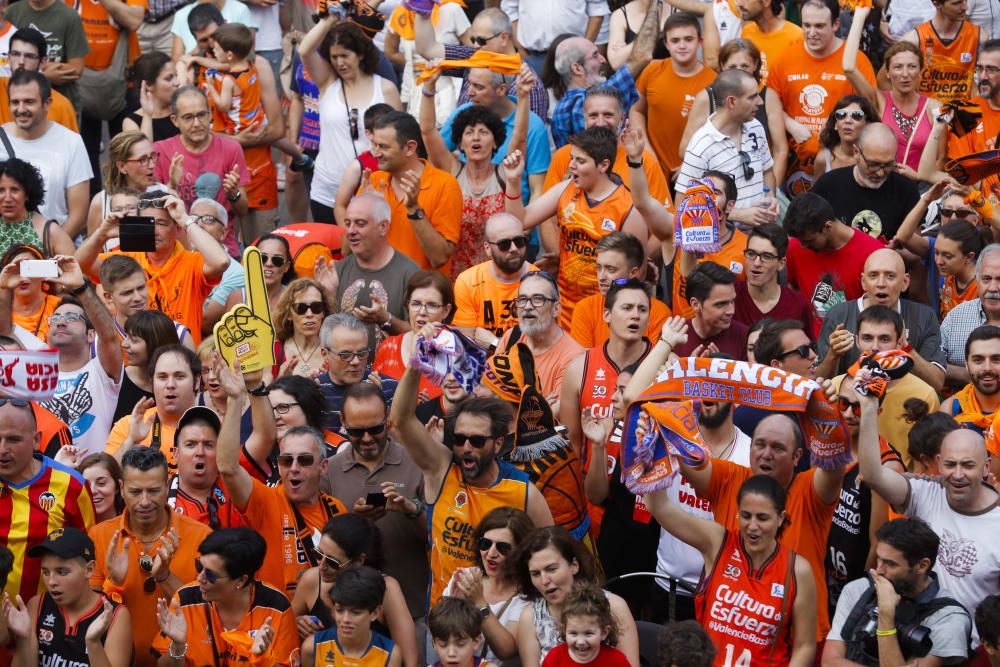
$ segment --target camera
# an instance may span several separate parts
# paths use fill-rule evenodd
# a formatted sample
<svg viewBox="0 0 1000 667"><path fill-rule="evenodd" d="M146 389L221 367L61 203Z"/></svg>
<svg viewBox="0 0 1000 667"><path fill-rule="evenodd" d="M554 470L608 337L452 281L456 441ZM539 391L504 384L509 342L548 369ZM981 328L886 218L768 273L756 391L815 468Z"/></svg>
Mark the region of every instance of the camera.
<svg viewBox="0 0 1000 667"><path fill-rule="evenodd" d="M927 657L933 645L930 635L930 630L927 626L916 624L898 623L896 627L896 637L901 652L906 660ZM868 612L865 623L858 632L865 637L864 644L865 651L868 655L878 657L877 637L878 611L877 607L872 607Z"/></svg>
<svg viewBox="0 0 1000 667"><path fill-rule="evenodd" d="M315 22L332 15L342 20L356 14L356 8L353 0L320 0L317 5L317 13L312 16Z"/></svg>

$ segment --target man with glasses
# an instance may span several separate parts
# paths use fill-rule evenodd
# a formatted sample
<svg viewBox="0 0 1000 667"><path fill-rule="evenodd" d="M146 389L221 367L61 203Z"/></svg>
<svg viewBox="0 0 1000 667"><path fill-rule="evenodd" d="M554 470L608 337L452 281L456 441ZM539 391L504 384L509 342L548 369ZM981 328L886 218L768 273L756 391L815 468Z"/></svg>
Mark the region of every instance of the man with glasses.
<svg viewBox="0 0 1000 667"><path fill-rule="evenodd" d="M39 71L47 65L47 43L44 36L33 28L23 28L15 31L10 37L7 54L8 70L7 75L0 78L0 123L13 122L7 90L12 73L22 69L29 71ZM67 97L58 91L52 90L52 102L47 115L48 119L76 132L80 132L75 109Z"/></svg>
<svg viewBox="0 0 1000 667"><path fill-rule="evenodd" d="M122 494L126 507L121 515L98 524L88 531L96 547L94 571L90 579L91 587L124 604L132 616L136 667L156 667L156 659L149 651L159 630L155 620L158 598L170 599L179 588L196 578L195 564L199 544L213 531L208 526L182 514L173 512L168 505L168 462L162 452L154 448L138 447L129 450L122 459Z"/></svg>
<svg viewBox="0 0 1000 667"><path fill-rule="evenodd" d="M119 233L120 216L110 215L77 251L76 257L86 273L94 277L98 276L104 261L113 254L122 254L134 258L145 270L149 294L149 305L188 327L197 344L201 341L203 305L214 286L218 284L231 259L221 244L197 222L193 215L188 215L181 200L163 190L145 192L139 203L139 215L152 217L154 221L155 250L148 252L123 252L119 249L111 253L100 253L107 240ZM185 238L193 250L187 250L180 240Z"/></svg>
<svg viewBox="0 0 1000 667"><path fill-rule="evenodd" d="M857 161L853 167L843 167L826 172L814 184L811 191L829 201L838 217L854 228L885 242L893 238L909 212L919 202L920 194L914 181L896 171L897 139L892 129L882 123L868 123L862 130L853 150Z"/></svg>
<svg viewBox="0 0 1000 667"><path fill-rule="evenodd" d="M341 432L350 445L343 447L331 458L321 480L321 490L337 498L354 513L371 519L379 529L384 560L383 572L399 581L411 614L415 618L423 617L428 576L428 566L426 554L426 508L422 473L404 447L390 436L388 426L388 406L380 389L372 383L357 383L346 388L343 399Z"/></svg>
<svg viewBox="0 0 1000 667"><path fill-rule="evenodd" d="M350 313L337 313L327 317L323 322L320 333L321 353L328 369L315 378L327 402L322 416L324 429L339 434L341 427L341 410L344 394L348 386L362 382L372 382L381 388L387 403L391 403L398 382L391 378L372 375L369 369L370 341L366 325Z"/></svg>
<svg viewBox="0 0 1000 667"><path fill-rule="evenodd" d="M520 220L510 214L502 212L489 216L484 227L484 248L490 260L464 270L456 280L454 289L456 308L451 324L484 347L496 347L503 332L517 323L517 314L514 304L518 291L521 278L528 272L536 270L534 266L526 260L528 237L523 232Z"/></svg>

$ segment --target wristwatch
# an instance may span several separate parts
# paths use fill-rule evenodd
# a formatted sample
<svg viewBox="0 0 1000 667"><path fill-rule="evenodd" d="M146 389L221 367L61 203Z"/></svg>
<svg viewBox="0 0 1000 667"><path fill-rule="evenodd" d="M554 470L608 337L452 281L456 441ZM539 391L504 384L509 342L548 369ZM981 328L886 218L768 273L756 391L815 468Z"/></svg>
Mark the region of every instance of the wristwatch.
<svg viewBox="0 0 1000 667"><path fill-rule="evenodd" d="M419 208L413 213L407 213L407 218L411 220L421 220L424 216L423 209Z"/></svg>
<svg viewBox="0 0 1000 667"><path fill-rule="evenodd" d="M642 155L637 162L634 162L626 156L626 163L628 167L633 168L642 168L643 164L643 159Z"/></svg>
<svg viewBox="0 0 1000 667"><path fill-rule="evenodd" d="M232 196L227 195L227 200L232 203L239 201L242 196L242 192L241 190L237 190L236 195Z"/></svg>
<svg viewBox="0 0 1000 667"><path fill-rule="evenodd" d="M484 619L488 618L491 613L491 609L489 605L487 605L478 609L480 616Z"/></svg>
<svg viewBox="0 0 1000 667"><path fill-rule="evenodd" d="M69 294L75 297L78 297L86 291L94 286L93 282L88 279L89 278L84 278L83 284L76 288L69 290Z"/></svg>
<svg viewBox="0 0 1000 667"><path fill-rule="evenodd" d="M188 215L185 219L182 227L185 231L197 222L197 217L193 215Z"/></svg>
<svg viewBox="0 0 1000 667"><path fill-rule="evenodd" d="M266 384L262 381L260 385L253 389L248 392L251 396L262 397L269 395L269 389Z"/></svg>
<svg viewBox="0 0 1000 667"><path fill-rule="evenodd" d="M410 513L411 512L404 513L404 517L411 519L417 519L423 514L427 507L427 505L422 499L418 498L411 498L412 502L414 503L416 508L414 512Z"/></svg>

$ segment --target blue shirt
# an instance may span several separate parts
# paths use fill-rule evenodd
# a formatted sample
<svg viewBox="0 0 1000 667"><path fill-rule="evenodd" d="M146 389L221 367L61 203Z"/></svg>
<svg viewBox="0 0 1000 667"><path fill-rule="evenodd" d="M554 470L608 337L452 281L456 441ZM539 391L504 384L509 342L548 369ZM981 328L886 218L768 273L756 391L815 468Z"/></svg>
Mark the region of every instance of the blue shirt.
<svg viewBox="0 0 1000 667"><path fill-rule="evenodd" d="M585 129L585 120L583 110L584 99L588 89L582 88L574 88L567 91L557 104L552 117L552 134L556 147L559 148L568 143L569 138ZM638 100L638 94L635 81L628 67L623 65L602 85L610 87L617 91L621 99L624 114L627 118L630 109Z"/></svg>

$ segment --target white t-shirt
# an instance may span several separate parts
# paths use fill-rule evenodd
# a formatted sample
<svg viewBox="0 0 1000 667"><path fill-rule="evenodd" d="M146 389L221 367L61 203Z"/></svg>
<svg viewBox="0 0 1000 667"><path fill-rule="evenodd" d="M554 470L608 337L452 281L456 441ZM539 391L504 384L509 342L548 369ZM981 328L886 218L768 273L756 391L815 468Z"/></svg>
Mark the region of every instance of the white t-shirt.
<svg viewBox="0 0 1000 667"><path fill-rule="evenodd" d="M280 50L282 46L282 36L279 21L279 2L269 6L253 5L248 6L253 21L257 27L257 33L255 41L255 51L267 51Z"/></svg>
<svg viewBox="0 0 1000 667"><path fill-rule="evenodd" d="M530 602L522 595L515 595L509 602L503 601L489 605L492 613L505 628L512 631L514 624L518 622L522 611ZM486 659L498 665L502 662L493 652L492 648L487 648ZM442 595L451 596L456 574L453 574ZM485 643L485 637L476 648L475 656L480 656Z"/></svg>
<svg viewBox="0 0 1000 667"><path fill-rule="evenodd" d="M60 372L55 396L41 404L70 427L73 445L81 449L87 454L103 452L107 445L107 438L113 425L113 418L121 387L121 380L124 372L123 368L119 370L119 379L117 383L106 373L97 358L92 358L86 365L76 371Z"/></svg>
<svg viewBox="0 0 1000 667"><path fill-rule="evenodd" d="M191 52L197 44L197 40L191 32L188 26L188 17L191 11L199 3L192 3L178 10L174 16L171 32L182 40L184 53ZM221 13L226 22L233 23L241 23L251 29L258 29L259 27L254 20L249 8L243 3L238 0L226 0Z"/></svg>
<svg viewBox="0 0 1000 667"><path fill-rule="evenodd" d="M456 3L447 3L439 6L438 22L435 26L435 33L438 44L458 44L462 35L471 26L461 6ZM421 87L415 85L414 69L416 65L427 62L416 53L414 40L400 39L400 49L406 58L400 94L410 113L418 113L421 100ZM438 128L442 125L457 105L461 79L446 76L440 78L436 85L435 109Z"/></svg>
<svg viewBox="0 0 1000 667"><path fill-rule="evenodd" d="M16 137L14 132L8 129L7 134L17 158L30 162L39 170L43 179L46 194L43 203L39 208L39 213L47 219L54 219L60 224L64 224L68 215L68 208L65 193L66 189L91 179L93 175L86 150L81 136L57 123L52 122L48 131L40 138L33 140L27 140Z"/></svg>
<svg viewBox="0 0 1000 667"><path fill-rule="evenodd" d="M697 550L661 528L660 539L657 551L657 572L679 580L695 588L699 582L704 565L704 559ZM680 476L677 483L667 489L669 499L693 516L709 520L715 520L708 500L700 498L687 480ZM752 438L736 428L735 442L730 452L724 459L749 468L749 455ZM669 585L665 580L655 579L663 589L668 589Z"/></svg>

